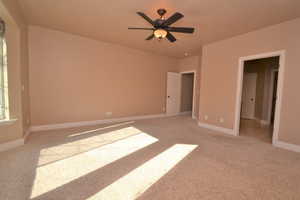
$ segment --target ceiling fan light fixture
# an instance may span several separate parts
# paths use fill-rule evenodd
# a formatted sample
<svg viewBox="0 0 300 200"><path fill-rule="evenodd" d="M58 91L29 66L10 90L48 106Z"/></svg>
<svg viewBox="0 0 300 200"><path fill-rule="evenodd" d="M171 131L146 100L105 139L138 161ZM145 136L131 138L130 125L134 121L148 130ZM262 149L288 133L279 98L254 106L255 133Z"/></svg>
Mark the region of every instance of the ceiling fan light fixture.
<svg viewBox="0 0 300 200"><path fill-rule="evenodd" d="M144 30L151 30L152 34L145 39L146 40L148 41L154 39L152 38L156 38L159 40L163 40L161 39L167 38L169 42L173 42L172 43L176 41L176 39L172 33L174 32L191 34L194 32L194 28L190 27L176 27L170 26L173 24L184 17L184 15L178 12L175 13L168 18L166 20L164 16L167 11L164 9L158 9L157 12L160 17L159 19L153 20L146 15L146 14L142 12L138 12L136 13L150 24L153 26L150 28L136 28L130 27L127 29Z"/></svg>
<svg viewBox="0 0 300 200"><path fill-rule="evenodd" d="M163 29L156 29L154 32L154 36L157 38L165 38L167 35L167 31Z"/></svg>

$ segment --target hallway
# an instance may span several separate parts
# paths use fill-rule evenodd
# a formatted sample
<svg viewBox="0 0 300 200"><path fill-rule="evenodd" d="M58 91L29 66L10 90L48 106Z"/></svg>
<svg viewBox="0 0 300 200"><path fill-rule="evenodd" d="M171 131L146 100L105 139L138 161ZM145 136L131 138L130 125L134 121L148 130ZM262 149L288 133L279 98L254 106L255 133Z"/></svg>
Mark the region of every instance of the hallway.
<svg viewBox="0 0 300 200"><path fill-rule="evenodd" d="M242 119L241 121L240 128L240 136L243 137L251 138L262 142L268 143L272 143L272 136L273 128L269 125L260 125L262 124L255 120Z"/></svg>

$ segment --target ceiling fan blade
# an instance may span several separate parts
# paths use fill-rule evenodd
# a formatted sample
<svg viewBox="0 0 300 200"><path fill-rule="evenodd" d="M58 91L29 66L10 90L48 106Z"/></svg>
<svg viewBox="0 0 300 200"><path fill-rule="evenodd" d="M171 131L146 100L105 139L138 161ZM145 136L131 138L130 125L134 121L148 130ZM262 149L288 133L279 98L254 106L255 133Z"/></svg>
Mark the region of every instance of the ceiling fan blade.
<svg viewBox="0 0 300 200"><path fill-rule="evenodd" d="M142 17L147 21L153 26L155 26L155 24L153 20L151 19L145 14L141 12L138 12L136 13Z"/></svg>
<svg viewBox="0 0 300 200"><path fill-rule="evenodd" d="M146 40L150 40L154 38L154 34L150 35L150 36L146 38Z"/></svg>
<svg viewBox="0 0 300 200"><path fill-rule="evenodd" d="M176 39L169 31L166 37L170 42L175 42L176 40Z"/></svg>
<svg viewBox="0 0 300 200"><path fill-rule="evenodd" d="M180 13L177 12L175 13L170 17L163 23L163 26L168 26L174 23L180 19L184 17L185 16Z"/></svg>
<svg viewBox="0 0 300 200"><path fill-rule="evenodd" d="M128 27L128 29L133 30L154 30L154 28L138 28L132 27Z"/></svg>
<svg viewBox="0 0 300 200"><path fill-rule="evenodd" d="M169 27L165 29L169 30L168 31L172 32L187 33L193 33L194 32L194 28L184 27Z"/></svg>

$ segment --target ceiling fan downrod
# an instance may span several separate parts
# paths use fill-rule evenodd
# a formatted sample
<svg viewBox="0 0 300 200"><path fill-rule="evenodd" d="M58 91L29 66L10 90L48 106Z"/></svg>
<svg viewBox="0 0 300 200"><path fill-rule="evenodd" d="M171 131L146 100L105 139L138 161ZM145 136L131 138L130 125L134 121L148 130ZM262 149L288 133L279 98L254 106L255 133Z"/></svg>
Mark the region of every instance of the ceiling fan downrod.
<svg viewBox="0 0 300 200"><path fill-rule="evenodd" d="M158 15L161 17L162 20L163 17L166 13L167 12L166 9L161 8L157 10Z"/></svg>

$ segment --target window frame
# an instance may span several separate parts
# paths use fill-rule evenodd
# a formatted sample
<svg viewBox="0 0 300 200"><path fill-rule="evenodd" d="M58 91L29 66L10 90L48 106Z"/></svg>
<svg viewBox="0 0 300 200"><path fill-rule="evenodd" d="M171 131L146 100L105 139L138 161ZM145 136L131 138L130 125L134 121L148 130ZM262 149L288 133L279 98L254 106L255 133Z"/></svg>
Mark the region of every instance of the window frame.
<svg viewBox="0 0 300 200"><path fill-rule="evenodd" d="M8 85L8 73L7 54L7 43L5 37L5 25L4 21L0 19L0 52L0 80L0 90L1 94L0 96L1 100L0 115L0 125L7 124L9 124L17 120L15 119L10 119L9 104Z"/></svg>

